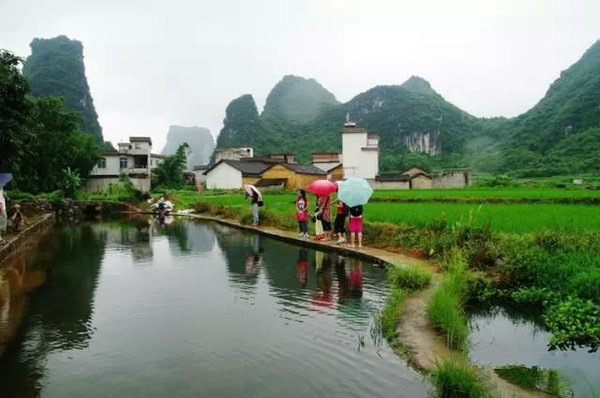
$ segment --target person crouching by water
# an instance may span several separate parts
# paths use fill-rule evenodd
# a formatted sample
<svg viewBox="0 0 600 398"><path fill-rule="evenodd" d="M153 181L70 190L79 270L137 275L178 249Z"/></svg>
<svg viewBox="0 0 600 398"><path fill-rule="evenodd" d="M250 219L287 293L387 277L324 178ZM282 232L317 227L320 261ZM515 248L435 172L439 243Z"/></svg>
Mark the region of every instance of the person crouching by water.
<svg viewBox="0 0 600 398"><path fill-rule="evenodd" d="M363 217L363 208L362 204L357 206L351 207L349 211L350 215L349 225L350 237L350 247L355 247L355 238L358 237L358 248L362 248Z"/></svg>
<svg viewBox="0 0 600 398"><path fill-rule="evenodd" d="M24 223L25 221L25 217L21 211L20 206L21 205L16 204L15 206L14 204L14 209L13 213L10 218L10 220L12 223L14 230L15 231L19 231Z"/></svg>
<svg viewBox="0 0 600 398"><path fill-rule="evenodd" d="M337 202L337 210L336 217L334 223L334 238L336 234L338 238L337 244L341 244L346 242L345 235L346 232L345 227L345 221L348 214L348 206L345 205L345 203L338 199Z"/></svg>
<svg viewBox="0 0 600 398"><path fill-rule="evenodd" d="M301 189L298 193L296 201L296 217L299 225L300 233L299 238L309 239L307 224L308 220L308 209L309 205L305 190Z"/></svg>
<svg viewBox="0 0 600 398"><path fill-rule="evenodd" d="M331 199L329 195L324 195L319 198L319 203L318 218L321 220L323 228L323 237L322 241L331 241Z"/></svg>

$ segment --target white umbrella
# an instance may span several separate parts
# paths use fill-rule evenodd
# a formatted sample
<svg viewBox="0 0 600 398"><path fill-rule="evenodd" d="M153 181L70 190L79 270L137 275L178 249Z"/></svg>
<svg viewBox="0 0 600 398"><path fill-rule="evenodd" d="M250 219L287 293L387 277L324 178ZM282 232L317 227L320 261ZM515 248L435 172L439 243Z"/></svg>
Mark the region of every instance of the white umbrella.
<svg viewBox="0 0 600 398"><path fill-rule="evenodd" d="M244 189L251 197L254 192L258 195L260 201L261 199L262 201L262 196L259 190L254 185L250 184L244 184Z"/></svg>

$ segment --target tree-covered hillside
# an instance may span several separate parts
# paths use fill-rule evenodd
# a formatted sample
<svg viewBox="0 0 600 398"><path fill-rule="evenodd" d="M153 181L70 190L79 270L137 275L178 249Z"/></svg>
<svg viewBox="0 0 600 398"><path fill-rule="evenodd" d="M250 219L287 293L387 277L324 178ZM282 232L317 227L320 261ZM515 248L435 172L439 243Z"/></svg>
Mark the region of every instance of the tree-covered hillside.
<svg viewBox="0 0 600 398"><path fill-rule="evenodd" d="M83 57L83 44L76 40L71 40L65 36L59 36L51 39L34 39L30 44L32 52L25 62L23 69L23 74L28 81L33 93L40 97L52 96L63 97L67 107L80 113L82 117L79 127L82 132L90 134L99 142L103 142L102 131L86 78Z"/></svg>
<svg viewBox="0 0 600 398"><path fill-rule="evenodd" d="M253 146L256 153L289 152L296 154L300 161L308 162L312 151L341 151L341 140L339 133L347 117L380 137L381 156L380 167L382 171L398 170L413 164L431 168L457 166L490 172L509 172L519 176L542 176L579 173L599 173L600 167L592 160L600 157L600 41L598 41L572 66L554 82L543 99L532 109L516 118L476 118L448 102L424 79L414 76L399 86L378 86L358 95L344 104L329 103L321 106L318 115L302 117L302 112L297 112L293 118L280 109L282 103L291 113L296 102L302 110L307 98L296 86L311 80L287 76L272 90L262 115L252 112L250 120L252 133L237 134L235 140L230 139L228 123L224 138L218 137L217 148L228 146ZM236 120L237 125L244 125L244 118L238 113Z"/></svg>

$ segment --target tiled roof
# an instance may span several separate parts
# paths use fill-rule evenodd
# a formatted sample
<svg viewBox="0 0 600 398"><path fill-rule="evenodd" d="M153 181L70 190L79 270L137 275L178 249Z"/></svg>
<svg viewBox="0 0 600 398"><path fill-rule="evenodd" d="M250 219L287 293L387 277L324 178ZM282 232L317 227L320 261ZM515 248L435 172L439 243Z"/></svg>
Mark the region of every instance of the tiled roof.
<svg viewBox="0 0 600 398"><path fill-rule="evenodd" d="M252 161L245 161L225 160L221 160L206 170L203 174L207 174L220 164L225 163L238 170L242 172L242 174L253 175L259 175L271 165L262 162Z"/></svg>
<svg viewBox="0 0 600 398"><path fill-rule="evenodd" d="M323 170L313 165L286 164L284 162L282 165L300 174L326 175L327 173Z"/></svg>

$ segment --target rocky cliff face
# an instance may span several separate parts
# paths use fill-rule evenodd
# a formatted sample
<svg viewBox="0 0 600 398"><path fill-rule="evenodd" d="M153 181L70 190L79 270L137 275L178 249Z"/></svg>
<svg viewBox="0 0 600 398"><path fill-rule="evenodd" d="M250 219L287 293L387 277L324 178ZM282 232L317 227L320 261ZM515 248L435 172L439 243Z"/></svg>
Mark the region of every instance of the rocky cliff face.
<svg viewBox="0 0 600 398"><path fill-rule="evenodd" d="M30 44L32 53L24 63L23 72L29 83L32 91L37 95L42 97L49 96L59 96L64 97L66 106L80 113L82 117L80 128L82 132L91 134L100 144L103 140L102 131L94 105L86 77L85 72L82 43L76 40L71 40L65 36L59 36L51 39L34 39Z"/></svg>
<svg viewBox="0 0 600 398"><path fill-rule="evenodd" d="M201 127L196 127L170 126L167 136L167 142L161 153L167 155L173 155L181 144L186 143L189 145L190 149L187 161L188 170L192 171L194 166L204 165L208 164L214 150L215 145L213 137L208 129Z"/></svg>

